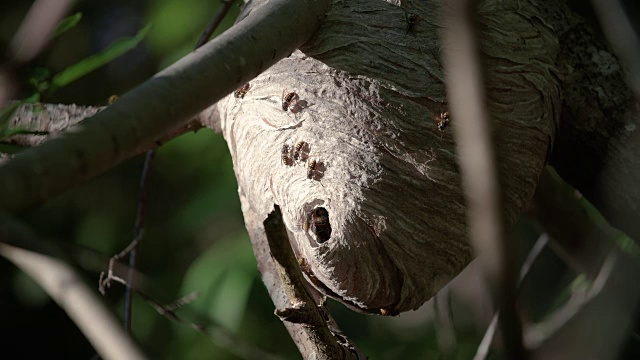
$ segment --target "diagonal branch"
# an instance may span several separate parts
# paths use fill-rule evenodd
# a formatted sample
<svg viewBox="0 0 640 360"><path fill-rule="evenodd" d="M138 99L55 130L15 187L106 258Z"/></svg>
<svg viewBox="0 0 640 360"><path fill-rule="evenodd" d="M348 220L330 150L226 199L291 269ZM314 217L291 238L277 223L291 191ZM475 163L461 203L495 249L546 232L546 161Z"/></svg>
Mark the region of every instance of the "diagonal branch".
<svg viewBox="0 0 640 360"><path fill-rule="evenodd" d="M21 154L0 165L0 196L3 200L0 209L11 213L19 212L44 201L105 171L132 156L148 149L162 136L184 125L198 113L290 53L310 38L320 24L322 17L328 6L329 0L274 0L254 9L236 25L215 39L158 74L122 97L116 102L84 123L55 140Z"/></svg>
<svg viewBox="0 0 640 360"><path fill-rule="evenodd" d="M276 271L281 282L281 289L290 304L283 308L277 308L275 312L283 322L295 324L306 333L315 350L310 352L301 352L305 358L324 359L357 359L361 357L354 345L344 341L345 337L329 328L330 316L322 305L317 305L311 295L307 292L304 278L292 249L279 207L276 205L274 210L263 223L266 237Z"/></svg>

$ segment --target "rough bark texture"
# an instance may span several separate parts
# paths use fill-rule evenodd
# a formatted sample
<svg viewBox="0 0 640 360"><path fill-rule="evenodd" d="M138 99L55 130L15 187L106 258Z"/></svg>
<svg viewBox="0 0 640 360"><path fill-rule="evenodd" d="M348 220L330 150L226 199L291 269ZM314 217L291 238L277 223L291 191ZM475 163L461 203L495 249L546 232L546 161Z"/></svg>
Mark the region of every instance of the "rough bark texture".
<svg viewBox="0 0 640 360"><path fill-rule="evenodd" d="M304 48L253 80L244 97L229 96L219 103L221 128L231 152L241 194L251 211L264 219L276 203L280 206L296 252L310 281L324 293L359 311L389 315L419 307L466 266L472 257L466 234L464 202L450 128L438 123L440 113L447 111L438 35L440 24L439 1L403 1L401 5L387 1L334 1L321 30ZM507 220L513 222L532 195L551 146L559 116L560 93L554 64L558 50L558 41L533 2L521 1L513 4L486 2L478 9L486 64L489 104L493 116L500 163L501 182L505 190L504 210ZM283 109L283 93L295 92L291 108ZM317 213L321 207L328 212L328 223ZM303 140L300 153L293 146ZM315 160L316 168L308 169Z"/></svg>
<svg viewBox="0 0 640 360"><path fill-rule="evenodd" d="M33 132L39 132L43 134L17 135L9 139L7 142L22 146L36 146L54 138L65 131L70 127L81 123L84 119L92 116L105 108L103 107L89 107L72 105L54 104L38 104L22 104L17 110L10 124L10 128L18 128L27 130Z"/></svg>
<svg viewBox="0 0 640 360"><path fill-rule="evenodd" d="M624 231L638 242L640 238L640 166L640 98L634 97L625 80L626 76L619 62L602 39L595 34L585 21L567 8L563 1L545 0L542 7L545 20L554 27L559 40L560 50L556 66L561 70L563 85L563 98L560 129L550 162L562 177L586 196L613 225Z"/></svg>

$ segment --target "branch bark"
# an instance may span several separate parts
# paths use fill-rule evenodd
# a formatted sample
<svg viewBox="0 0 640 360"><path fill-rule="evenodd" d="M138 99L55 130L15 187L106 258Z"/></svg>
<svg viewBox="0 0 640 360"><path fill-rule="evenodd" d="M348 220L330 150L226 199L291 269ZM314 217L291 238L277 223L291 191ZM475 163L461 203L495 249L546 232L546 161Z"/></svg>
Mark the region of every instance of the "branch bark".
<svg viewBox="0 0 640 360"><path fill-rule="evenodd" d="M156 75L151 79L120 98L115 103L60 138L23 153L10 160L0 164L0 211L15 213L22 211L111 168L122 161L151 147L162 136L184 125L199 112L229 93L307 41L319 25L328 4L327 0L310 0L302 1L274 0L252 10L240 23L212 41Z"/></svg>
<svg viewBox="0 0 640 360"><path fill-rule="evenodd" d="M284 294L287 304L276 304L276 313L287 326L304 358L309 359L356 359L365 358L356 347L343 336L332 320L322 301L318 304L307 290L307 283L304 278L292 249L279 207L277 205L274 210L263 223L266 236L267 244L257 242L265 239L256 239L255 246L267 246L271 254L271 259L264 258L260 259L262 264L261 269L266 271L261 273L263 277L270 275L276 275L281 284L273 289ZM334 325L333 329L329 328L329 323Z"/></svg>
<svg viewBox="0 0 640 360"><path fill-rule="evenodd" d="M613 226L622 230L638 242L640 241L640 213L637 206L640 201L640 106L640 99L634 96L627 84L625 72L616 57L587 24L568 8L565 1L546 0L538 5L545 19L555 30L559 47L557 66L561 71L563 92L563 101L561 105L561 121L550 162L560 176L577 189L597 207Z"/></svg>

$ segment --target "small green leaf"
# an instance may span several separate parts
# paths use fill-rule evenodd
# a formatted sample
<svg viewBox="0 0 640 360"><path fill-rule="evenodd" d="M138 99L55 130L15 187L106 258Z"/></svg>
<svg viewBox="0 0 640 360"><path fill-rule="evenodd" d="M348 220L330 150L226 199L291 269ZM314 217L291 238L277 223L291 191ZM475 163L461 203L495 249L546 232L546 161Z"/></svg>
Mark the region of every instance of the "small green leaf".
<svg viewBox="0 0 640 360"><path fill-rule="evenodd" d="M128 51L136 47L144 38L152 25L147 25L137 33L134 37L121 39L116 41L103 51L95 55L93 55L67 68L53 78L52 83L52 88L56 89L67 85L102 66Z"/></svg>
<svg viewBox="0 0 640 360"><path fill-rule="evenodd" d="M52 38L58 37L67 31L73 28L78 24L82 17L82 13L79 12L72 15L61 20L57 26L52 36Z"/></svg>
<svg viewBox="0 0 640 360"><path fill-rule="evenodd" d="M620 233L622 234L617 238L616 243L620 249L622 251L628 255L632 257L638 262L640 259L640 248L635 241L624 234Z"/></svg>
<svg viewBox="0 0 640 360"><path fill-rule="evenodd" d="M33 88L35 92L41 94L48 90L49 86L50 86L51 72L48 68L42 67L37 67L31 70L27 81Z"/></svg>
<svg viewBox="0 0 640 360"><path fill-rule="evenodd" d="M41 97L41 94L36 92L30 96L24 99L22 102L28 104L34 104L39 102Z"/></svg>

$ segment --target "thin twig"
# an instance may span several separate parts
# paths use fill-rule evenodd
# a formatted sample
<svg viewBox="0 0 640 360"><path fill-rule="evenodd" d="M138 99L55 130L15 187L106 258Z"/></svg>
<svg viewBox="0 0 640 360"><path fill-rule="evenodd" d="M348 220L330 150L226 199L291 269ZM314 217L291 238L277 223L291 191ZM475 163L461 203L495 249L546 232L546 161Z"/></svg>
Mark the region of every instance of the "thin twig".
<svg viewBox="0 0 640 360"><path fill-rule="evenodd" d="M329 316L325 309L317 304L306 288L306 282L293 252L279 207L275 204L275 208L263 223L268 245L281 286L281 290L286 298L289 305L283 308L277 308L275 312L282 321L302 325L299 329L303 331L310 342L312 348L300 349L304 358L323 359L355 359L364 358L355 345L339 332L332 330L328 323Z"/></svg>
<svg viewBox="0 0 640 360"><path fill-rule="evenodd" d="M549 236L545 233L540 236L530 251L522 265L519 276L518 286L517 290L521 290L521 285L528 276L533 265L549 241ZM476 360L483 360L487 357L489 350L497 329L498 321L500 314L499 309L494 315L489 325L473 359Z"/></svg>
<svg viewBox="0 0 640 360"><path fill-rule="evenodd" d="M208 336L214 344L228 351L239 358L253 360L284 360L279 356L268 352L254 345L243 340L219 325L210 320L205 323L202 321L195 322L187 320L178 315L175 311L183 306L195 300L199 295L196 291L168 304L161 304L150 296L142 291L136 290L136 294L142 298L158 312L162 316L170 320L180 324L189 326L195 330Z"/></svg>
<svg viewBox="0 0 640 360"><path fill-rule="evenodd" d="M548 360L559 359L612 359L617 357L623 343L628 336L640 296L640 284L637 280L637 275L640 271L639 250L635 242L623 233L609 225L589 202L576 195L576 190L566 183L548 166L540 179L533 202L536 218L550 234L553 248L565 261L580 273L584 273L593 283L591 288L577 292L565 306L552 314L544 323L527 327L525 333L526 344L538 347L533 351L536 358Z"/></svg>
<svg viewBox="0 0 640 360"><path fill-rule="evenodd" d="M473 0L453 0L446 3L445 9L447 25L442 31L447 82L447 95L450 100L455 140L458 154L463 186L466 195L469 224L469 238L480 258L484 276L495 304L501 309L503 315L499 319L505 346L505 358L526 359L527 355L522 343L522 331L515 307L515 275L511 268L512 258L511 244L505 231L501 208L502 195L500 189L495 154L485 99L479 45L473 15Z"/></svg>
<svg viewBox="0 0 640 360"><path fill-rule="evenodd" d="M131 275L133 271L130 267L127 270L127 280L126 280L115 275L113 270L116 263L118 261L125 257L128 254L138 245L143 235L142 230L127 247L117 254L111 257L109 260L107 272L101 272L99 282L99 290L104 296L106 293L106 289L111 288L111 281L115 281L127 286L127 287L131 287L132 282Z"/></svg>
<svg viewBox="0 0 640 360"><path fill-rule="evenodd" d="M135 237L130 246L129 259L129 270L127 276L124 307L124 327L131 334L132 308L133 293L131 285L133 282L133 274L136 267L138 250L143 234L145 221L145 206L150 172L151 166L156 153L155 149L149 149L146 154L140 181L139 197L137 202L136 215L134 230Z"/></svg>
<svg viewBox="0 0 640 360"><path fill-rule="evenodd" d="M3 63L0 67L0 108L17 95L18 81L16 74L18 68L34 58L47 44L51 38L60 19L67 13L68 9L72 6L73 2L69 0L48 1L46 0L36 0L31 6L11 42L9 55L10 61Z"/></svg>
<svg viewBox="0 0 640 360"><path fill-rule="evenodd" d="M17 63L24 63L29 61L43 49L51 37L60 19L67 13L68 9L72 6L73 2L69 0L61 0L55 1L39 0L34 2L13 39L11 45L11 49L14 56L13 61Z"/></svg>
<svg viewBox="0 0 640 360"><path fill-rule="evenodd" d="M223 0L222 3L214 17L203 32L198 41L195 48L198 48L206 43L224 18L230 9L234 1L235 0Z"/></svg>
<svg viewBox="0 0 640 360"><path fill-rule="evenodd" d="M130 285L133 281L133 273L136 267L137 255L142 233L145 225L144 218L147 192L150 170L156 154L156 148L147 150L142 171L140 183L139 196L136 209L136 216L134 228L135 244L130 250L129 255L129 271L126 284L124 308L124 325L128 332L131 333L131 328L133 300L133 291ZM209 24L196 44L194 50L204 45L223 19L234 0L225 0L214 18Z"/></svg>
<svg viewBox="0 0 640 360"><path fill-rule="evenodd" d="M574 289L569 300L559 309L555 311L542 322L531 325L525 330L525 341L528 347L534 349L538 347L545 341L553 336L557 331L568 323L571 319L575 317L584 306L601 293L612 272L616 260L617 254L613 250L606 259L598 275L589 286L582 286Z"/></svg>

